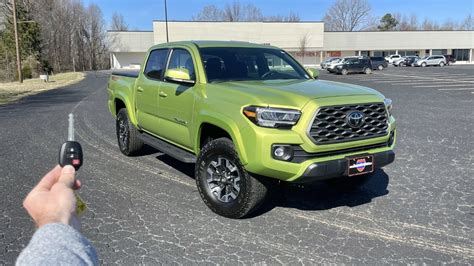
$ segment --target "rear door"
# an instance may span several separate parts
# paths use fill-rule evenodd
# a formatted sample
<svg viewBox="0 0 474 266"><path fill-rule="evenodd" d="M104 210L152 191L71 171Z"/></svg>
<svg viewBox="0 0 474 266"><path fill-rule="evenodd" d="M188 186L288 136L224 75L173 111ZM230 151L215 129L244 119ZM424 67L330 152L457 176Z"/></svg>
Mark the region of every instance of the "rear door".
<svg viewBox="0 0 474 266"><path fill-rule="evenodd" d="M364 65L363 63L364 61L360 59L353 59L351 67L351 72L362 72L363 70Z"/></svg>
<svg viewBox="0 0 474 266"><path fill-rule="evenodd" d="M428 57L426 61L428 65L431 65L436 64L435 61L435 56L432 56Z"/></svg>
<svg viewBox="0 0 474 266"><path fill-rule="evenodd" d="M159 89L163 82L162 78L168 53L168 48L164 49L157 49L150 52L142 74L140 74L135 86L136 113L139 126L147 131L157 134L159 126L158 105L158 95Z"/></svg>
<svg viewBox="0 0 474 266"><path fill-rule="evenodd" d="M164 80L159 91L159 95L158 114L160 118L160 126L159 135L175 143L188 148L192 148L191 142L190 129L192 122L195 95L193 89L195 85L193 84L177 83ZM192 79L196 82L195 67L195 62L190 51L184 48L173 48L170 54L167 69L179 68L183 68L187 69Z"/></svg>

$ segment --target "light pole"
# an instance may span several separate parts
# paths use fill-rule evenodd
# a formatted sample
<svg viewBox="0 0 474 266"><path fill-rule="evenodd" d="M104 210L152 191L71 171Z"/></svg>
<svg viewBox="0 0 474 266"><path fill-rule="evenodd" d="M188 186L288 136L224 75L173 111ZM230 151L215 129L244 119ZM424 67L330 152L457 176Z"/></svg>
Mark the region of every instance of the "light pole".
<svg viewBox="0 0 474 266"><path fill-rule="evenodd" d="M12 0L13 17L14 29L14 33L16 48L17 65L18 71L18 78L20 83L22 83L23 82L22 71L20 53L19 41L18 36L17 22L16 11L16 5L15 0Z"/></svg>
<svg viewBox="0 0 474 266"><path fill-rule="evenodd" d="M165 15L165 19L166 35L166 39L167 43L169 42L168 29L168 25L167 10L167 0L164 0Z"/></svg>

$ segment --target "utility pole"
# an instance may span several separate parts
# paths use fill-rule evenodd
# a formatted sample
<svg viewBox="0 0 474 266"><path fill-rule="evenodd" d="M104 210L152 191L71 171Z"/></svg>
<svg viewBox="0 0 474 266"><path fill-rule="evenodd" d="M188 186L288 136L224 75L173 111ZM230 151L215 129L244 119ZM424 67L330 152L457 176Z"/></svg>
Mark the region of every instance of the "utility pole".
<svg viewBox="0 0 474 266"><path fill-rule="evenodd" d="M21 64L20 51L18 33L16 11L16 5L15 0L12 0L13 18L14 26L14 30L16 49L17 64L18 72L18 78L20 83L23 83L22 70Z"/></svg>
<svg viewBox="0 0 474 266"><path fill-rule="evenodd" d="M164 0L165 8L165 21L166 33L166 37L167 43L169 42L168 29L168 25L167 10L167 0Z"/></svg>

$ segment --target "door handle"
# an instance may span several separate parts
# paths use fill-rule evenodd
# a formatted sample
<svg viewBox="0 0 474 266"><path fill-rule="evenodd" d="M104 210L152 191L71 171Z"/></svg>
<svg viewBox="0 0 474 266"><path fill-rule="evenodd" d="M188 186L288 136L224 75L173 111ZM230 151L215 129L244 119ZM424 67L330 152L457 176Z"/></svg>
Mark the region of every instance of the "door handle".
<svg viewBox="0 0 474 266"><path fill-rule="evenodd" d="M165 92L161 91L160 90L159 95L160 97L164 98L168 96Z"/></svg>
<svg viewBox="0 0 474 266"><path fill-rule="evenodd" d="M143 92L143 88L142 87L138 87L137 90L139 92Z"/></svg>

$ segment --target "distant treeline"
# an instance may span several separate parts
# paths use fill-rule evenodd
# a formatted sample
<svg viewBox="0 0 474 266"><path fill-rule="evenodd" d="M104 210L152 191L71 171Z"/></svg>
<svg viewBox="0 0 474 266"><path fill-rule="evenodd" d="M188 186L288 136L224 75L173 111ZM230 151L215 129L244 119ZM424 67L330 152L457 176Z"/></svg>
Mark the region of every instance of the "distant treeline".
<svg viewBox="0 0 474 266"><path fill-rule="evenodd" d="M46 72L55 72L93 70L109 68L108 43L104 21L100 8L94 4L86 6L80 0L16 0L17 18L24 78L30 78ZM10 81L17 78L12 5L11 0L0 0L0 81Z"/></svg>

